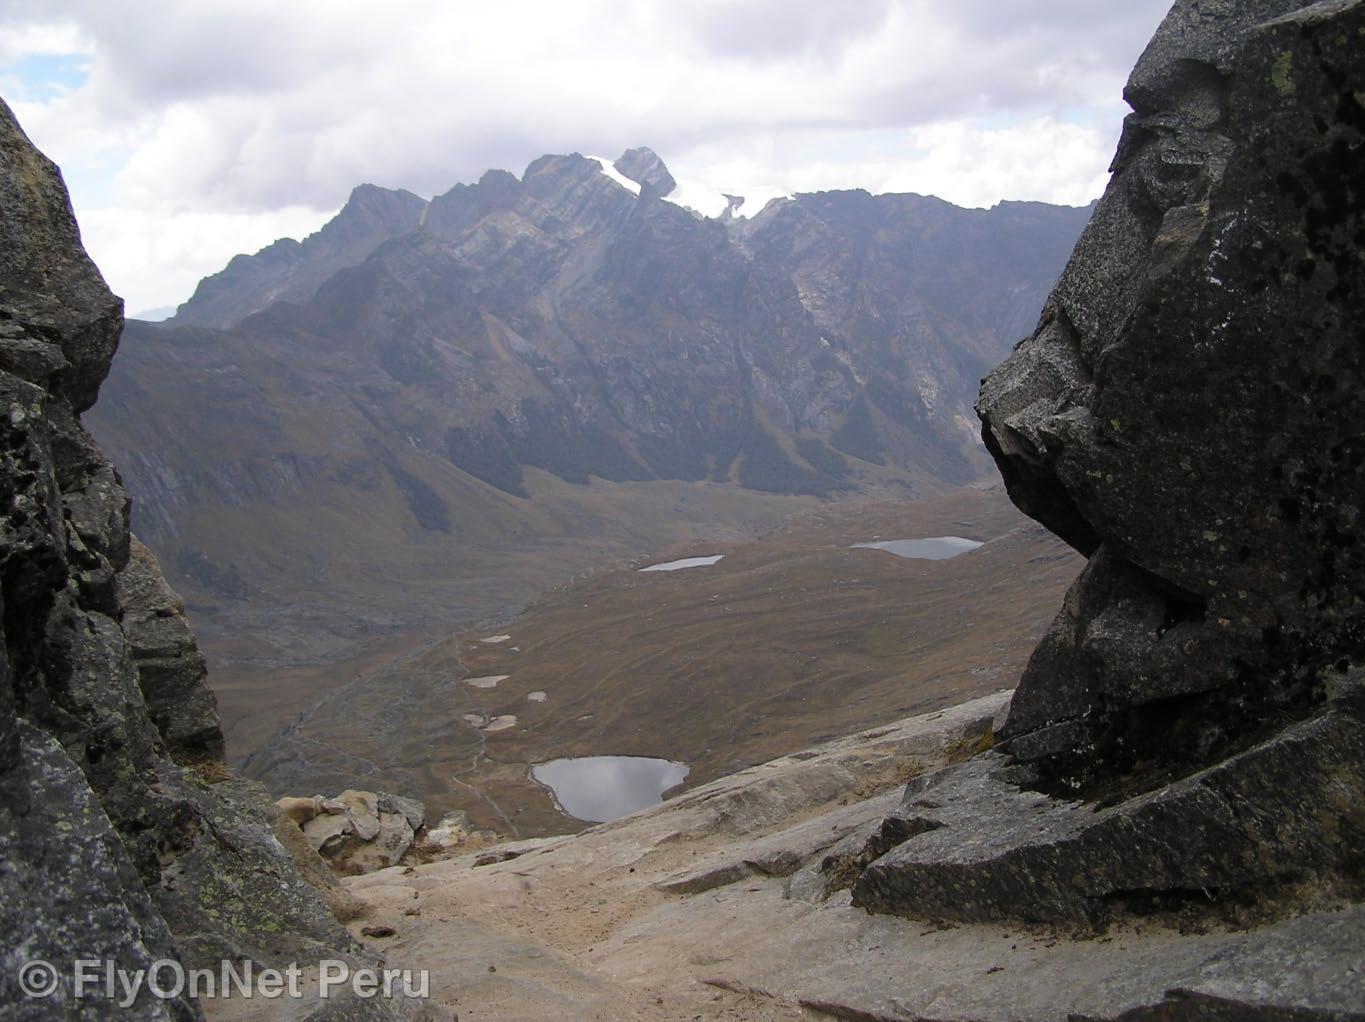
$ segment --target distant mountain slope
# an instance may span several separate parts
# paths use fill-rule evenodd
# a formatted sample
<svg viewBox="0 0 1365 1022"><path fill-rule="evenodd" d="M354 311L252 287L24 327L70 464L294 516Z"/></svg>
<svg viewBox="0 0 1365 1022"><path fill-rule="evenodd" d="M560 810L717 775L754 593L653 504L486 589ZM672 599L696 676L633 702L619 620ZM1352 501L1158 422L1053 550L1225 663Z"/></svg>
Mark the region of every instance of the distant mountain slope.
<svg viewBox="0 0 1365 1022"><path fill-rule="evenodd" d="M301 242L281 238L254 255L236 255L224 269L202 280L189 301L177 308L174 318L178 324L224 328L280 299L297 300L309 298L323 282L339 270L360 263L385 241L418 226L427 203L412 193L364 185L355 188L342 211L317 232Z"/></svg>
<svg viewBox="0 0 1365 1022"><path fill-rule="evenodd" d="M519 178L499 170L427 202L409 193L362 185L332 222L303 242L281 241L207 279L168 323L130 323L99 404L87 417L134 494L137 527L201 607L230 609L302 586L321 603L350 598L377 580L448 579L498 569L495 554L590 535L616 556L696 533L705 521L725 528L773 523L780 503L758 495L823 496L874 485L924 494L975 479L986 467L970 408L980 376L1026 333L1088 216L1088 210L1015 203L974 211L922 196L819 193L771 202L755 217L708 219L667 199L673 180L655 153L640 148L613 165L580 155L541 157ZM660 510L685 491L695 500L674 533ZM376 601L375 617L391 620L393 603ZM415 601L435 610L448 596Z"/></svg>
<svg viewBox="0 0 1365 1022"><path fill-rule="evenodd" d="M828 493L853 474L845 456L913 470L956 484L974 477L974 435L968 407L980 375L1025 331L1087 217L1087 210L1007 203L989 211L965 210L922 196L820 193L777 202L751 220L706 220L662 198L668 170L635 150L622 166L645 166L665 182L630 191L595 160L579 156L541 158L519 179L497 170L426 203L412 194L361 185L337 217L305 242L280 241L206 279L166 327L133 326L126 345L137 351L110 382L109 406L131 388L177 384L238 348L244 377L202 379L196 388L209 403L255 388L263 420L328 376L366 404L378 431L445 454L453 465L511 494L524 495L520 468L535 465L565 478L730 480L764 491ZM122 460L152 533L173 531L175 510L157 471ZM226 479L177 494L192 505L234 500L240 488ZM446 516L416 483L403 484L424 527L440 529ZM216 452L213 421L182 423ZM226 328L226 336L208 338L192 326ZM156 445L139 444L139 452L156 462ZM196 436L181 436L193 461Z"/></svg>

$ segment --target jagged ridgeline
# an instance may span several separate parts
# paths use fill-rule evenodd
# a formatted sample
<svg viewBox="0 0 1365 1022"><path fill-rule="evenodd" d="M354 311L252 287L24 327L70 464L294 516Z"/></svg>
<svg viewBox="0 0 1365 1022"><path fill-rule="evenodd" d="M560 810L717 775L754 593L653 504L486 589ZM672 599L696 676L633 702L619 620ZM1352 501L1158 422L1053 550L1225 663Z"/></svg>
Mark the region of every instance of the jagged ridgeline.
<svg viewBox="0 0 1365 1022"><path fill-rule="evenodd" d="M704 217L675 201L671 175L656 153L636 148L615 161L578 155L542 156L518 175L496 170L426 201L406 192L362 184L328 225L301 242L282 240L207 277L169 323L130 322L89 425L134 497L133 524L194 610L200 640L215 670L231 754L247 755L259 741L312 702L283 684L280 719L263 726L248 722L262 673L362 656L363 641L457 629L520 610L548 588L589 570L690 538L746 538L823 499L878 494L932 496L992 473L970 409L982 377L1032 325L1091 211L1022 201L966 210L932 197L848 191L798 195L737 216Z"/></svg>
<svg viewBox="0 0 1365 1022"><path fill-rule="evenodd" d="M145 989L129 1008L102 998L74 999L70 979L75 959L109 960L131 972L164 958L212 968L224 957L280 966L294 960L363 958L276 841L262 788L229 778L220 760L224 744L203 664L177 599L151 556L128 531L129 500L110 465L78 419L94 403L123 326L122 307L85 254L59 172L25 137L9 108L0 101L0 500L0 593L3 597L3 655L0 659L0 1015L7 1019L122 1018L189 1020L202 1017L198 1005L185 996L162 1001ZM30 999L19 988L20 966L33 959L51 962L68 979L51 999ZM388 1006L352 1005L359 1017L388 1018Z"/></svg>
<svg viewBox="0 0 1365 1022"><path fill-rule="evenodd" d="M329 508L345 505L354 519L375 522L368 536L336 539L349 558L372 558L379 575L404 556L383 546L392 537L428 547L428 562L448 561L454 541L508 549L556 531L542 519L583 498L559 484L726 483L749 494L828 496L880 481L925 494L973 481L989 470L970 409L981 376L1029 330L1090 210L1019 202L968 210L926 196L828 192L776 200L746 218L702 216L670 199L673 181L657 154L637 148L613 163L579 155L544 156L517 176L498 170L427 201L408 193L363 184L330 223L302 242L282 240L206 278L171 321L129 324L115 369L89 422L134 494L137 529L200 600L232 601L277 576L287 548L335 571L338 551L325 548ZM308 515L308 531L279 520L282 513ZM498 534L488 521L518 524L517 539ZM618 500L613 511L624 522L640 516ZM255 527L266 513L279 527Z"/></svg>
<svg viewBox="0 0 1365 1022"><path fill-rule="evenodd" d="M390 420L397 400L420 407L409 435L454 466L506 492L525 497L523 467L541 468L567 481L670 479L728 481L765 492L826 494L848 484L855 471L846 458L913 469L948 483L969 482L979 469L966 423L978 379L1029 326L1090 211L1035 203L1004 203L991 210L966 210L925 196L830 192L776 200L747 218L706 218L668 198L674 181L656 154L640 147L612 164L579 155L541 157L519 177L497 170L426 202L412 194L363 184L334 219L302 243L283 239L205 279L167 325L136 327L131 339L143 387L170 377L161 354L181 347L193 358L196 327L226 332L210 343L233 350L265 346L296 374L319 376L324 359ZM152 468L129 460L129 475L163 514L173 515ZM395 479L426 529L449 528L416 493L424 481ZM116 373L105 399L117 403L126 385ZM223 402L222 387L200 396ZM269 399L267 380L251 381Z"/></svg>

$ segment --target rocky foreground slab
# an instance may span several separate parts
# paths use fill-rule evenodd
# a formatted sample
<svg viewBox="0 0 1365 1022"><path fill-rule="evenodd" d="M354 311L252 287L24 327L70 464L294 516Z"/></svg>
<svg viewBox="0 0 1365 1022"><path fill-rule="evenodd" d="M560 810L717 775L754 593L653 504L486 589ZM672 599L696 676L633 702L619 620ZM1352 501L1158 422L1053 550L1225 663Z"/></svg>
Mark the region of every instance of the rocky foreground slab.
<svg viewBox="0 0 1365 1022"><path fill-rule="evenodd" d="M869 914L852 907L835 869L841 848L862 846L899 799L906 772L929 776L953 759L972 767L1008 696L1004 692L948 710L895 723L759 766L695 789L665 804L570 837L540 839L412 868L397 867L343 881L349 894L367 908L351 929L393 934L368 940L392 968L430 968L432 1001L457 1011L461 1019L584 1020L819 1019L1049 1022L1064 1019L1351 1019L1365 1017L1365 909L1330 908L1247 930L1209 922L1192 930L1178 915L1092 928L949 922ZM251 1018L241 1003L207 1006L210 1017Z"/></svg>

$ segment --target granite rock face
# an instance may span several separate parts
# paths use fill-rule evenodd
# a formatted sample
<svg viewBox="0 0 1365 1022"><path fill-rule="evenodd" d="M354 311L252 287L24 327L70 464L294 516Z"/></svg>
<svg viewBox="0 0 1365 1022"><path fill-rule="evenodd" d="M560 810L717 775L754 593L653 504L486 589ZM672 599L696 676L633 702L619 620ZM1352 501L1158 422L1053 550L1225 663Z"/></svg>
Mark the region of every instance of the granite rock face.
<svg viewBox="0 0 1365 1022"><path fill-rule="evenodd" d="M127 562L117 576L117 594L123 613L121 623L137 668L148 712L164 740L171 756L181 762L221 761L225 750L213 696L205 684L207 667L184 615L184 604L162 575L154 555L133 536Z"/></svg>
<svg viewBox="0 0 1365 1022"><path fill-rule="evenodd" d="M1204 767L1255 738L1284 717L1303 716L1321 703L1334 675L1365 651L1365 567L1359 516L1365 500L1362 249L1365 227L1357 172L1365 139L1365 9L1356 3L1178 3L1138 63L1125 93L1133 108L1115 159L1113 180L1046 307L1038 331L984 381L979 407L985 435L1017 504L1092 559L1024 676L1003 734L1015 758L1036 764L1045 788L1084 793L1122 774Z"/></svg>
<svg viewBox="0 0 1365 1022"><path fill-rule="evenodd" d="M1132 106L1105 196L1047 304L1036 332L984 381L977 410L1014 502L1090 558L1025 671L990 753L910 786L899 809L864 839L852 899L872 911L958 919L1099 923L1125 913L1225 910L1291 914L1320 899L1360 900L1365 888L1365 560L1359 542L1365 494L1365 351L1364 194L1358 181L1365 135L1365 3L1180 0L1132 72L1126 95Z"/></svg>
<svg viewBox="0 0 1365 1022"><path fill-rule="evenodd" d="M894 911L913 904L915 913L940 918L1102 924L1117 915L1216 908L1223 903L1245 904L1252 896L1299 885L1311 889L1327 878L1360 874L1359 821L1343 811L1343 802L1365 803L1365 722L1343 712L1306 720L1228 760L1165 787L1103 808L1019 788L998 754L985 755L911 784L898 810L883 823L882 832L913 836L874 860L856 881L856 903L874 911Z"/></svg>
<svg viewBox="0 0 1365 1022"><path fill-rule="evenodd" d="M340 958L357 951L272 834L261 788L224 778L221 731L203 665L179 601L128 527L129 501L113 469L81 425L78 415L93 403L119 339L123 310L85 254L58 169L30 145L8 107L0 102L0 587L3 629L0 686L0 1011L7 1018L199 1018L200 1008L188 998L161 1001L145 991L127 1008L101 998L76 999L70 978L76 958L110 958L129 969L176 957L193 968L227 957L276 966L295 959ZM51 962L66 979L49 999L29 1000L18 987L21 966L34 958Z"/></svg>

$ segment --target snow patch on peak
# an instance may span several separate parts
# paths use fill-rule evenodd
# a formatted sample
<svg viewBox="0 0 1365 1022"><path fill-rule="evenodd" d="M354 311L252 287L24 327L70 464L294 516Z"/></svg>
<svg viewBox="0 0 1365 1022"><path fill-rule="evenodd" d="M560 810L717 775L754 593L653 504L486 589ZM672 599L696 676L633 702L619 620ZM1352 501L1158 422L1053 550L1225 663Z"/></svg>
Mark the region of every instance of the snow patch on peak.
<svg viewBox="0 0 1365 1022"><path fill-rule="evenodd" d="M732 204L732 196L695 179L675 178L675 188L662 199L707 219L723 218L731 209L735 219L756 217L771 202L791 199L789 194L775 188L750 189L747 195ZM638 197L641 193L641 185L618 171L611 160L598 156L590 156L599 165L600 173Z"/></svg>
<svg viewBox="0 0 1365 1022"><path fill-rule="evenodd" d="M641 185L619 173L615 168L612 161L592 155L590 158L598 163L603 174L610 179L633 194L639 196L641 189Z"/></svg>
<svg viewBox="0 0 1365 1022"><path fill-rule="evenodd" d="M709 219L721 216L729 205L727 197L721 192L693 179L684 179L675 177L676 187L666 200Z"/></svg>
<svg viewBox="0 0 1365 1022"><path fill-rule="evenodd" d="M791 195L776 189L751 189L735 213L737 217L751 218L755 217L770 205L776 202L784 202L792 199Z"/></svg>
<svg viewBox="0 0 1365 1022"><path fill-rule="evenodd" d="M692 179L677 178L677 188L665 199L709 219L722 218L731 207L731 195ZM791 199L790 195L777 189L751 189L733 208L733 218L751 218L757 215L773 201Z"/></svg>

